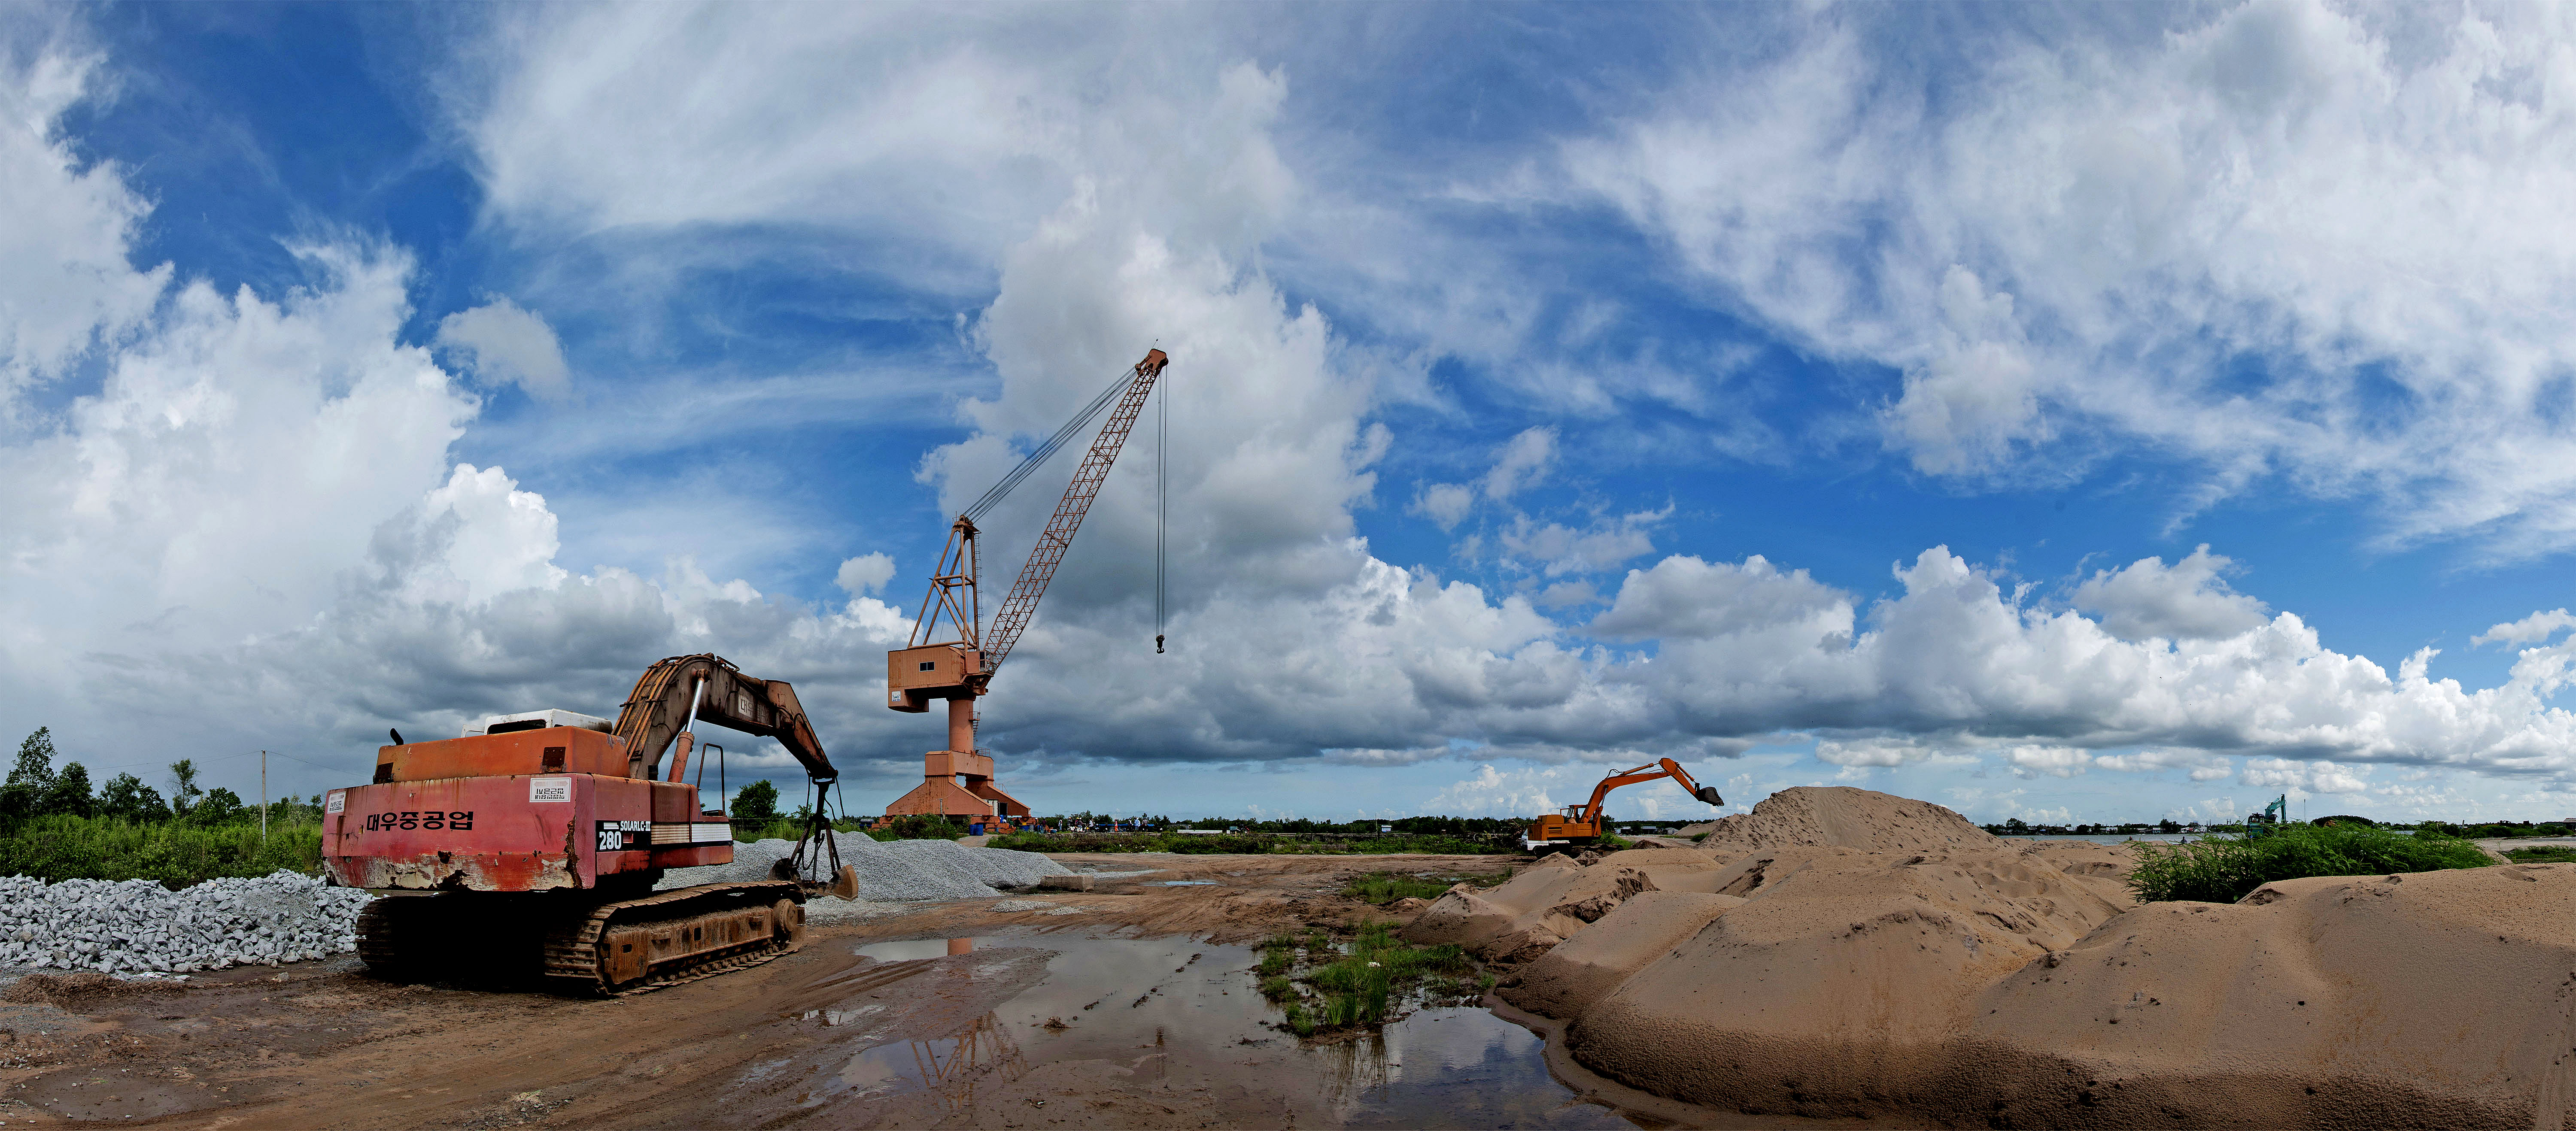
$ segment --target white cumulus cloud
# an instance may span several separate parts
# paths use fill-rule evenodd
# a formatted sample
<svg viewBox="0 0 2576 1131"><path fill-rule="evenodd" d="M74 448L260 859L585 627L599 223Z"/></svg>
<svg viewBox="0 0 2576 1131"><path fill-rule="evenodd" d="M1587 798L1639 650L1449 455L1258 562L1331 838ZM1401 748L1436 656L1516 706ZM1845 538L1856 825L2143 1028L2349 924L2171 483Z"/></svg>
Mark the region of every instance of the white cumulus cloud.
<svg viewBox="0 0 2576 1131"><path fill-rule="evenodd" d="M2262 0L2208 8L2163 8L2164 34L2135 35L2129 21L2073 17L2003 34L1942 66L1925 66L1916 9L1817 8L1784 15L1760 48L1728 51L1562 151L1561 171L1586 197L1616 206L1734 309L1829 356L1874 362L1902 375L1880 420L1887 443L1934 475L2058 480L2109 445L2143 445L2201 463L2205 500L2265 483L2380 500L2388 543L2472 537L2499 558L2534 556L2576 543L2576 438L2562 425L2576 295L2566 284L2576 233L2562 218L2576 175L2564 59L2576 44L2576 11L2555 6L2347 7L2311 0Z"/></svg>
<svg viewBox="0 0 2576 1131"><path fill-rule="evenodd" d="M531 396L544 400L560 400L570 394L570 374L557 335L541 316L523 309L504 296L486 304L446 316L440 321L435 341L440 346L457 352L468 367L488 384L517 384Z"/></svg>
<svg viewBox="0 0 2576 1131"><path fill-rule="evenodd" d="M2233 564L2228 558L2211 554L2206 544L2168 568L2160 558L2145 558L2117 571L2098 571L2074 590L2074 606L2100 615L2103 627L2123 639L2214 639L2237 635L2267 621L2269 610L2261 601L2232 591L2221 575Z"/></svg>
<svg viewBox="0 0 2576 1131"><path fill-rule="evenodd" d="M2542 612L2535 612L2519 620L2495 625L2470 639L2473 646L2491 642L2514 643L2538 643L2546 640L2560 631L2576 626L2576 615L2571 615L2567 609L2561 608Z"/></svg>

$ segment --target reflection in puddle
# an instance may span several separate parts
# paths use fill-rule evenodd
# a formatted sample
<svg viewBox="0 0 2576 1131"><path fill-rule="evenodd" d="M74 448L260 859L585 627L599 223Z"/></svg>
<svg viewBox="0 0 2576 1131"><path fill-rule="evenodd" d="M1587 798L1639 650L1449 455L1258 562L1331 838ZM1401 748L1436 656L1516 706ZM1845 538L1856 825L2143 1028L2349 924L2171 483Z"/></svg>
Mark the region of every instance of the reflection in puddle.
<svg viewBox="0 0 2576 1131"><path fill-rule="evenodd" d="M1051 935L984 940L986 945L1052 950L1044 980L938 1039L891 1043L861 1052L841 1073L864 1097L928 1090L952 1113L971 1107L978 1087L1019 1079L1035 1064L1098 1060L1181 1090L1250 1084L1295 1106L1304 1118L1354 1127L1627 1128L1635 1126L1611 1109L1580 1099L1548 1074L1542 1037L1480 1008L1432 1008L1339 1042L1309 1046L1273 1027L1281 1014L1259 995L1251 969L1259 956L1244 948L1206 944L1186 938L1102 939ZM972 952L976 940L931 939L868 944L856 952L892 964Z"/></svg>
<svg viewBox="0 0 2576 1131"><path fill-rule="evenodd" d="M972 1109L979 1083L1009 1083L1025 1075L1031 1068L1009 1029L991 1012L972 1021L965 1030L947 1037L881 1046L858 1055L842 1073L844 1081L857 1089L861 1098L919 1089L935 1094L951 1114Z"/></svg>

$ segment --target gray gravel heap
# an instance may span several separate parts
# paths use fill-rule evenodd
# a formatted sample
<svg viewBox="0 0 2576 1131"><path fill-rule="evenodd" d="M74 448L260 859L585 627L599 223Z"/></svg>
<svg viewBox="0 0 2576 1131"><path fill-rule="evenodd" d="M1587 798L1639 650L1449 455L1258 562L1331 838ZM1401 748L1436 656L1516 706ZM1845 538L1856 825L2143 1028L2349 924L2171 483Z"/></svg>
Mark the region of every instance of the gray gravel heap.
<svg viewBox="0 0 2576 1131"><path fill-rule="evenodd" d="M0 965L92 970L116 974L170 974L314 959L354 951L356 917L371 898L363 890L329 887L320 879L281 870L267 877L213 879L173 892L156 882L72 880L51 884L26 876L0 877Z"/></svg>
<svg viewBox="0 0 2576 1131"><path fill-rule="evenodd" d="M1041 854L1011 850L967 846L944 840L903 840L882 843L881 849L931 869L969 876L991 888L1021 888L1034 886L1040 876L1070 873L1066 868Z"/></svg>
<svg viewBox="0 0 2576 1131"><path fill-rule="evenodd" d="M1040 854L985 848L971 848L948 841L908 841L878 842L861 832L832 834L841 861L852 867L859 881L860 901L920 901L986 898L996 895L995 885L1021 887L1035 884L1037 876L1068 871ZM672 869L658 886L662 889L768 878L772 863L793 854L794 841L766 840L736 845L734 863L703 868ZM819 868L809 859L810 878L828 880L828 868Z"/></svg>

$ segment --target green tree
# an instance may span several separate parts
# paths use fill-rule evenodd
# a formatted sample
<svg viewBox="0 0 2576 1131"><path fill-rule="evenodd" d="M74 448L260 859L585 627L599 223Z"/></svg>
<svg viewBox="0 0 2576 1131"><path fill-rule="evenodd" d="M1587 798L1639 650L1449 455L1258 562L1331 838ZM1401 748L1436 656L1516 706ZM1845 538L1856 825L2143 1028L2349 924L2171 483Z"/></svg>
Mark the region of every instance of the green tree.
<svg viewBox="0 0 2576 1131"><path fill-rule="evenodd" d="M83 764L76 761L68 764L58 773L42 799L40 812L85 817L94 815L96 808L88 772Z"/></svg>
<svg viewBox="0 0 2576 1131"><path fill-rule="evenodd" d="M47 727L41 727L23 740L16 764L0 788L0 813L12 817L34 816L41 812L45 796L53 786L55 775L52 764L56 751Z"/></svg>
<svg viewBox="0 0 2576 1131"><path fill-rule="evenodd" d="M207 791L189 808L185 819L190 824L208 827L256 820L256 807L246 805L237 794L225 787L216 787Z"/></svg>
<svg viewBox="0 0 2576 1131"><path fill-rule="evenodd" d="M772 782L763 778L738 790L733 800L729 816L734 819L766 821L778 817L777 803L780 793Z"/></svg>
<svg viewBox="0 0 2576 1131"><path fill-rule="evenodd" d="M169 766L174 787L169 803L174 815L185 817L205 794L205 790L197 785L198 771L192 760L183 758Z"/></svg>
<svg viewBox="0 0 2576 1131"><path fill-rule="evenodd" d="M100 794L98 809L100 815L143 823L166 821L172 812L156 790L129 773L120 773L108 781Z"/></svg>

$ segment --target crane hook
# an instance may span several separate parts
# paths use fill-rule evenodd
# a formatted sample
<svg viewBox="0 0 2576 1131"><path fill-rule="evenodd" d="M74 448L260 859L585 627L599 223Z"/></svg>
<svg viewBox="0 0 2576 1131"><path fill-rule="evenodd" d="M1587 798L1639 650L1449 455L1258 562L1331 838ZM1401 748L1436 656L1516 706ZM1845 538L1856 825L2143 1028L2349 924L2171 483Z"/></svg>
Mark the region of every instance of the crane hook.
<svg viewBox="0 0 2576 1131"><path fill-rule="evenodd" d="M1162 633L1155 636L1157 654L1163 654L1165 637Z"/></svg>

